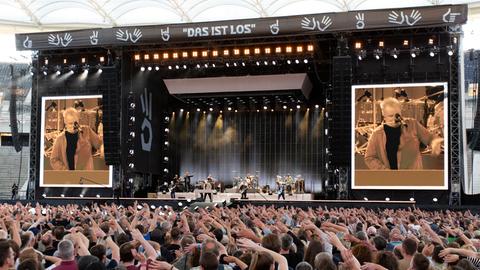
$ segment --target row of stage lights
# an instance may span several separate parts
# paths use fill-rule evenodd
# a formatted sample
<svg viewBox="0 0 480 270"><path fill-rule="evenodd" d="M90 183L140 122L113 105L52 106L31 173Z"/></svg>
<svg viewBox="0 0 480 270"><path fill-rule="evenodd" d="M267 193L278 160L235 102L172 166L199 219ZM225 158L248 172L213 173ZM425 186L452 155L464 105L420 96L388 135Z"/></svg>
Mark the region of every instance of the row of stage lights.
<svg viewBox="0 0 480 270"><path fill-rule="evenodd" d="M432 200L432 202L436 203L438 202L438 198L437 197L433 197ZM414 202L415 202L415 198L414 197L410 197L409 200L409 201ZM387 201L391 201L391 198L389 197L387 197L383 200ZM365 201L369 201L369 198L368 197L364 197L363 200Z"/></svg>
<svg viewBox="0 0 480 270"><path fill-rule="evenodd" d="M454 45L448 45L443 48L439 46L435 45L435 40L432 38L428 38L427 46L423 47L410 46L410 41L406 39L402 41L402 46L398 48L385 48L385 41L378 41L378 45L375 49L371 50L371 54L376 60L380 60L384 55L389 55L397 60L401 52L408 52L411 58L415 58L423 53L427 53L430 57L434 57L440 53L444 49L447 53L448 56L453 56L454 52ZM365 59L368 54L363 43L357 40L354 45L355 54L360 61ZM453 44L457 44L457 40L455 37L453 40Z"/></svg>
<svg viewBox="0 0 480 270"><path fill-rule="evenodd" d="M282 54L303 54L305 53L310 54L314 52L314 44L298 44L296 45L290 45L267 47L262 47L229 48L206 50L198 50L198 49L178 51L168 51L156 53L146 53L142 54L138 53L134 54L134 61L150 61L154 62L161 61L177 61L180 59L186 60L199 59L207 59L239 57L248 57L252 55L257 56L267 56L275 54L277 55Z"/></svg>
<svg viewBox="0 0 480 270"><path fill-rule="evenodd" d="M181 70L181 69L185 70L189 68L194 68L198 69L207 68L213 68L222 67L231 68L251 66L270 66L268 65L275 66L281 63L281 60L274 60L270 61L264 60L262 61L254 61L249 63L244 61L235 62L217 63L206 63L202 64L198 63L195 65L179 64L173 65L169 65L166 67L170 70ZM297 64L308 64L309 60L306 58L302 60L300 59L288 59L282 62L289 65ZM153 71L151 70L160 71L160 65L150 66L146 66L142 65L140 68L140 71Z"/></svg>
<svg viewBox="0 0 480 270"><path fill-rule="evenodd" d="M266 106L262 106L263 111L269 111L274 112L275 110L276 109ZM226 108L226 111L231 112L238 112L238 110L230 106ZM286 110L293 111L293 108L289 108L287 105L283 105L281 109ZM294 107L298 110L302 109L302 106L300 105L295 105ZM317 104L313 106L315 109L319 109L320 107L321 106ZM210 112L214 112L214 108L211 107L207 110ZM202 112L202 109L200 108L196 108L195 111L198 112ZM165 117L165 121L167 121L167 122L171 119L168 117L169 116ZM186 110L180 108L179 112L182 113ZM260 109L256 109L256 112L260 112L261 111ZM204 110L203 109L203 113L205 113L208 111ZM223 109L218 112L223 113ZM311 109L307 107L306 109L309 110ZM171 113L174 114L174 113L175 112Z"/></svg>
<svg viewBox="0 0 480 270"><path fill-rule="evenodd" d="M94 62L95 64L90 65L88 60L85 56L80 58L80 64L76 64L75 65L76 61L72 61L75 63L70 63L69 59L63 58L62 64L50 65L50 60L47 58L44 59L43 64L40 71L46 77L52 70L56 75L67 74L73 74L76 72L80 73L87 74L92 70L96 70L96 72L101 73L106 61L105 56L101 56L94 60L89 62Z"/></svg>

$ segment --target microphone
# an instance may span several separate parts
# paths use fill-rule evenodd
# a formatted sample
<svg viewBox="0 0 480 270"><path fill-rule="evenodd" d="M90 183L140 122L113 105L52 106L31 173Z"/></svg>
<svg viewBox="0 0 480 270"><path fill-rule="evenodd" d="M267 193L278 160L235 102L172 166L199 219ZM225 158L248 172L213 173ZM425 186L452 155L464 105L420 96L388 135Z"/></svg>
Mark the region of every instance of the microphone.
<svg viewBox="0 0 480 270"><path fill-rule="evenodd" d="M79 130L82 134L83 130L82 132L81 127L77 121L75 121L74 124L74 130L78 132Z"/></svg>
<svg viewBox="0 0 480 270"><path fill-rule="evenodd" d="M404 120L399 113L396 113L395 116L395 121L396 123L400 123L402 125L406 127L408 127L408 126Z"/></svg>

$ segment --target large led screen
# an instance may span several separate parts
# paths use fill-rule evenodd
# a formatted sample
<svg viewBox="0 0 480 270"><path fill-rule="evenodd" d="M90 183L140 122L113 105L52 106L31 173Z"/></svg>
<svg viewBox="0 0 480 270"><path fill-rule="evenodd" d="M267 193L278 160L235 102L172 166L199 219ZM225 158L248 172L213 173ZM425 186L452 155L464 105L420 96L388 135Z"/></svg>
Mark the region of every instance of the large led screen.
<svg viewBox="0 0 480 270"><path fill-rule="evenodd" d="M447 189L448 167L448 134L448 117L447 83L424 83L420 84L357 85L352 87L352 189Z"/></svg>
<svg viewBox="0 0 480 270"><path fill-rule="evenodd" d="M41 139L40 180L40 187L112 187L112 168L105 164L103 145L102 96L70 96L60 97L42 97Z"/></svg>

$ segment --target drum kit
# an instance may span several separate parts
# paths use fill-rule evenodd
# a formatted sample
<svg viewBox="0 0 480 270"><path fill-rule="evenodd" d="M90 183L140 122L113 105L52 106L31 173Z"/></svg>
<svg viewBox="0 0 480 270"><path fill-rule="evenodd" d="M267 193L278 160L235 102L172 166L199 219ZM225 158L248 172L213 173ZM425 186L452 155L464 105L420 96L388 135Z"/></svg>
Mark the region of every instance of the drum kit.
<svg viewBox="0 0 480 270"><path fill-rule="evenodd" d="M305 182L304 177L303 179L301 175L296 175L294 179L291 175L288 174L284 176L279 175L278 174L276 178L277 190L279 190L283 187L288 194L299 193L304 193L305 191Z"/></svg>
<svg viewBox="0 0 480 270"><path fill-rule="evenodd" d="M252 175L247 175L244 177L234 177L234 184L238 189L240 191L246 189L254 189L258 187L258 176Z"/></svg>

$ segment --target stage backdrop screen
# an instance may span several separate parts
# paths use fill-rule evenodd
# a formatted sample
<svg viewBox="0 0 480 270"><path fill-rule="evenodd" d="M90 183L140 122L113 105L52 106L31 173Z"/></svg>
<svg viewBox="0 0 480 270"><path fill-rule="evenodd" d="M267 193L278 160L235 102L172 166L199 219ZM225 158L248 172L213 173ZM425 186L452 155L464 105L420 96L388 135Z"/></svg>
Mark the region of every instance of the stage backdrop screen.
<svg viewBox="0 0 480 270"><path fill-rule="evenodd" d="M357 85L352 87L352 189L448 189L448 146L448 124L448 116L447 83L424 83L420 84Z"/></svg>
<svg viewBox="0 0 480 270"><path fill-rule="evenodd" d="M112 187L112 168L105 164L103 146L102 101L102 96L84 96L42 97L41 141L40 176L40 187Z"/></svg>

